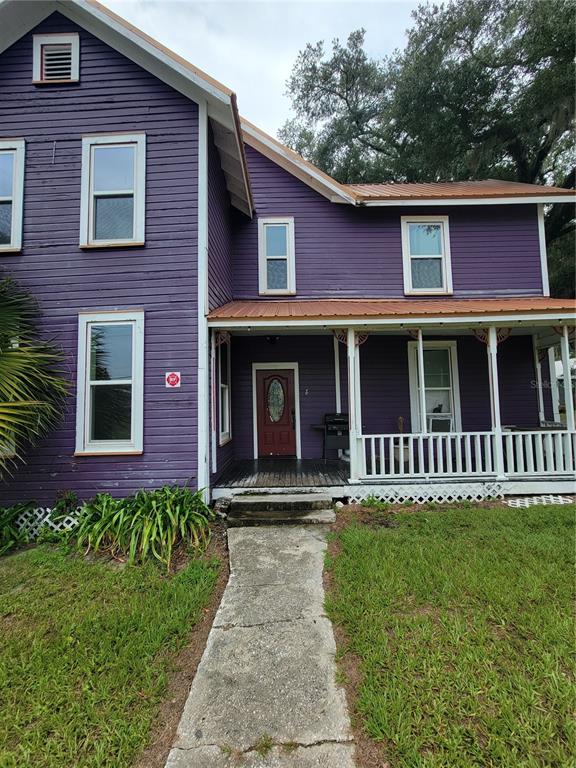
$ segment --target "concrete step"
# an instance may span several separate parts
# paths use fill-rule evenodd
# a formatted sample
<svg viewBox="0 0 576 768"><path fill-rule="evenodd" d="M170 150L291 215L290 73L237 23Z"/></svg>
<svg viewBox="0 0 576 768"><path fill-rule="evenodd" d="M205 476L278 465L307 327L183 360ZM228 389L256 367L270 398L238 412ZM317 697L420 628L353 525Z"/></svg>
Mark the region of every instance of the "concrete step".
<svg viewBox="0 0 576 768"><path fill-rule="evenodd" d="M279 512L253 512L247 511L240 513L232 513L228 516L227 523L229 527L292 525L308 525L331 524L335 521L335 512L331 509L317 510L307 512L297 512L293 513Z"/></svg>
<svg viewBox="0 0 576 768"><path fill-rule="evenodd" d="M260 494L235 496L232 500L228 520L229 526L300 524L318 524L334 522L335 516L332 507L332 500L330 496L320 493L294 494Z"/></svg>
<svg viewBox="0 0 576 768"><path fill-rule="evenodd" d="M240 512L246 510L261 512L277 511L292 512L318 510L330 508L332 504L331 496L321 493L294 493L290 494L250 494L234 496L231 503L231 510Z"/></svg>

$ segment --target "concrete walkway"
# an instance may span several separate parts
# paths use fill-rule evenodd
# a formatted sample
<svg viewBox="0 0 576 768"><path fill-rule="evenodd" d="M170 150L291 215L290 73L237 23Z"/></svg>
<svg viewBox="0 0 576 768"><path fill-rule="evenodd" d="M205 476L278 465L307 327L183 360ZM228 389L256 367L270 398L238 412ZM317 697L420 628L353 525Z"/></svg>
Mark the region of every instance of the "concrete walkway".
<svg viewBox="0 0 576 768"><path fill-rule="evenodd" d="M331 624L324 614L322 574L326 540L323 528L314 526L237 527L228 531L231 574L180 722L175 743L167 762L168 768L354 768L353 743L343 690L336 686L335 645Z"/></svg>

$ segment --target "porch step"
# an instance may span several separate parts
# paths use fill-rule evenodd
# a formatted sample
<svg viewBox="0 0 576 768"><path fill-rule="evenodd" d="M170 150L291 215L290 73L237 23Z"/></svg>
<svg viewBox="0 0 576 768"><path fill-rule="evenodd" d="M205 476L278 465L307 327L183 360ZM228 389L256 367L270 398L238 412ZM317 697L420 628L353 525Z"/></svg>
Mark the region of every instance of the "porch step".
<svg viewBox="0 0 576 768"><path fill-rule="evenodd" d="M301 494L260 494L236 496L232 499L228 521L229 526L299 524L331 524L335 519L331 496L319 493L303 493Z"/></svg>

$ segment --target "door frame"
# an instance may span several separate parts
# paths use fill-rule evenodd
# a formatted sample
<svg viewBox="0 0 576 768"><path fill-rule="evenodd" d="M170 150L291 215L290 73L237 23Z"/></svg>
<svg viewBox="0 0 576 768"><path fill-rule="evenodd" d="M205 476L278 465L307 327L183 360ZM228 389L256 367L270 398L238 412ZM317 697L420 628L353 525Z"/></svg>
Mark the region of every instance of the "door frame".
<svg viewBox="0 0 576 768"><path fill-rule="evenodd" d="M294 374L294 394L296 446L296 458L301 460L301 442L299 378L299 364L296 362L271 362L267 363L252 363L252 390L253 412L253 445L254 459L258 459L258 419L257 396L257 377L256 372L260 370L292 370Z"/></svg>

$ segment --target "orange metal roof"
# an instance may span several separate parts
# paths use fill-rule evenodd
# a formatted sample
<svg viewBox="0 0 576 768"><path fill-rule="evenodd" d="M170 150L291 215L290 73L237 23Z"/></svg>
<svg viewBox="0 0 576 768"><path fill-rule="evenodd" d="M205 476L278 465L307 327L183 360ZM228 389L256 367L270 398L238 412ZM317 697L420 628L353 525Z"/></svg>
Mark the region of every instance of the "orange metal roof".
<svg viewBox="0 0 576 768"><path fill-rule="evenodd" d="M528 297L504 299L363 299L285 300L259 300L233 301L210 312L209 321L224 320L302 320L384 318L396 317L400 318L445 316L544 313L568 313L576 311L576 301L569 299L557 299L545 297Z"/></svg>
<svg viewBox="0 0 576 768"><path fill-rule="evenodd" d="M353 193L365 200L410 199L447 199L517 197L543 195L552 197L562 195L570 194L571 190L556 187L489 179L480 181L471 181L428 183L353 184L343 185Z"/></svg>

